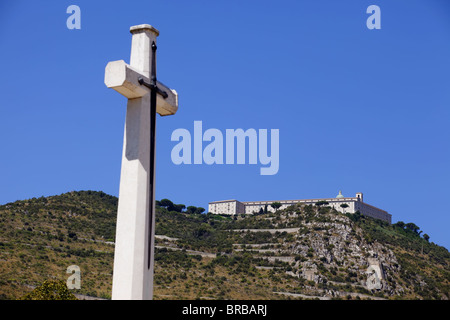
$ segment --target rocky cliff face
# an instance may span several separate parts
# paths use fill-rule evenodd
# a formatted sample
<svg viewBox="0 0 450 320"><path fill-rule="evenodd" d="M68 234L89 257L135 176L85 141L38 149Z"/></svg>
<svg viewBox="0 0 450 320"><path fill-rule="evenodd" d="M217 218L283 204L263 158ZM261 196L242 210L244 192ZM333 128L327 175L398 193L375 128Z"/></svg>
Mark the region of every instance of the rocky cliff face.
<svg viewBox="0 0 450 320"><path fill-rule="evenodd" d="M341 214L330 208L320 208L309 206L293 206L283 211L279 212L277 217L273 220L275 229L280 226L299 226L298 231L291 240L283 244L283 248L278 251L291 256L292 270L287 271L288 274L307 280L304 292L310 295L326 298L330 298L346 296L357 296L361 298L369 296L387 298L416 295L418 291L427 289L436 292L436 298L443 299L448 299L448 272L449 262L447 253L443 264L438 267L442 272L445 285L443 290L430 287L419 274L408 275L411 281L404 281L402 278L405 274L395 252L404 254L408 249L396 244L395 240L384 243L377 240L360 225L369 224L379 226L389 232L395 231L395 227L379 221L357 215L353 216ZM410 241L426 241L418 237ZM427 257L418 257L418 261Z"/></svg>
<svg viewBox="0 0 450 320"><path fill-rule="evenodd" d="M314 221L306 223L304 231L299 235L295 243L291 244L290 249L293 254L302 256L308 260L302 262L298 260L296 266L299 270L298 275L317 283L330 283L346 285L347 283L364 288L372 292L380 291L390 296L400 294L405 290L388 279L392 279L394 274L398 273L400 267L394 253L387 247L377 242L369 243L363 239L363 232L360 228L353 226L351 220L347 217L328 213L321 217L330 221L325 222ZM339 295L339 291L328 290L326 296L334 297Z"/></svg>

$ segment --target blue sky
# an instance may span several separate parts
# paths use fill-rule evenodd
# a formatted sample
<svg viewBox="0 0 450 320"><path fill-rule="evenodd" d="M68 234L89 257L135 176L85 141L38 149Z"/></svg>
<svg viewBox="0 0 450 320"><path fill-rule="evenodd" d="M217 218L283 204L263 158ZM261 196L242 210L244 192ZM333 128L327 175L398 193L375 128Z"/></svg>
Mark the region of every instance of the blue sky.
<svg viewBox="0 0 450 320"><path fill-rule="evenodd" d="M104 70L107 62L122 59L129 62L131 43L130 26L145 23L155 26L160 32L158 39L158 79L179 93L179 110L176 115L157 119L157 172L156 199L168 198L177 203L207 207L208 202L234 198L242 201L300 199L335 196L340 189L348 197L363 191L365 201L391 213L394 221L414 222L438 244L450 248L448 199L450 194L450 125L450 3L445 0L408 1L404 0L204 1L36 1L4 0L0 3L1 119L0 204L22 199L59 194L73 190L99 190L118 196L126 99L104 85ZM171 160L171 150L177 144L169 139L175 129L184 128L192 132L196 120L203 122L203 129L216 128L225 133L226 129L280 129L280 166L277 175L265 176L259 174L261 165L174 165ZM66 8L72 3L81 7L81 30L68 30ZM373 3L381 8L381 30L368 30L366 8Z"/></svg>

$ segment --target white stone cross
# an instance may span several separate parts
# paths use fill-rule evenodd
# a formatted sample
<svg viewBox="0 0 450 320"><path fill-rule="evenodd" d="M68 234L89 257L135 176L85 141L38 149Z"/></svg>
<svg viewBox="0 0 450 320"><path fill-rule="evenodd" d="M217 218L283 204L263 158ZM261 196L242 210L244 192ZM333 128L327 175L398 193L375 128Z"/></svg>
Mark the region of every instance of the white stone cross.
<svg viewBox="0 0 450 320"><path fill-rule="evenodd" d="M178 96L175 90L171 90L156 80L156 41L159 31L150 25L145 24L131 27L132 39L131 57L129 66L123 60L108 62L105 71L105 83L108 88L112 88L128 98L124 137L118 207L113 275L112 300L143 300L152 299L153 293L154 246L155 202L154 198L155 168L155 124L156 112L162 116L175 114L178 108ZM152 95L157 105L151 110L151 101ZM150 89L149 83L157 85L157 90Z"/></svg>

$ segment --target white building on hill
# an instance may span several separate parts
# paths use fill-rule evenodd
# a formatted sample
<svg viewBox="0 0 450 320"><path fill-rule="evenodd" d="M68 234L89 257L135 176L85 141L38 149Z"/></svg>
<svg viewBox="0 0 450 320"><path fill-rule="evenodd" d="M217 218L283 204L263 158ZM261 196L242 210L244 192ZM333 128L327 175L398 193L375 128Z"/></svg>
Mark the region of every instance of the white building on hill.
<svg viewBox="0 0 450 320"><path fill-rule="evenodd" d="M354 213L358 211L363 215L383 220L391 223L391 219L392 215L385 211L363 202L363 193L356 193L355 197L344 197L339 190L339 194L334 198L309 199L295 200L256 201L242 202L235 200L227 200L210 202L207 211L216 214L227 214L231 215L240 214L247 214L258 213L261 209L265 210L266 206L268 211L273 212L276 210L271 207L271 203L278 202L282 205L279 209L283 209L296 204L301 203L314 205L316 203L320 201L327 202L327 206L331 206L339 212ZM346 208L344 204L348 206Z"/></svg>

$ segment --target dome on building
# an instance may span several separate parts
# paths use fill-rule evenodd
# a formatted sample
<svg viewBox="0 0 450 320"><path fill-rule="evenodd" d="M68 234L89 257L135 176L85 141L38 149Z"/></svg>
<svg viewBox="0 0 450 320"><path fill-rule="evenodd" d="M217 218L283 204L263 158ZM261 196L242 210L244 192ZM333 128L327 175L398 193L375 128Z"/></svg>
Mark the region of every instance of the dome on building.
<svg viewBox="0 0 450 320"><path fill-rule="evenodd" d="M339 194L335 197L338 198L344 198L344 196L343 196L341 191L339 191Z"/></svg>

